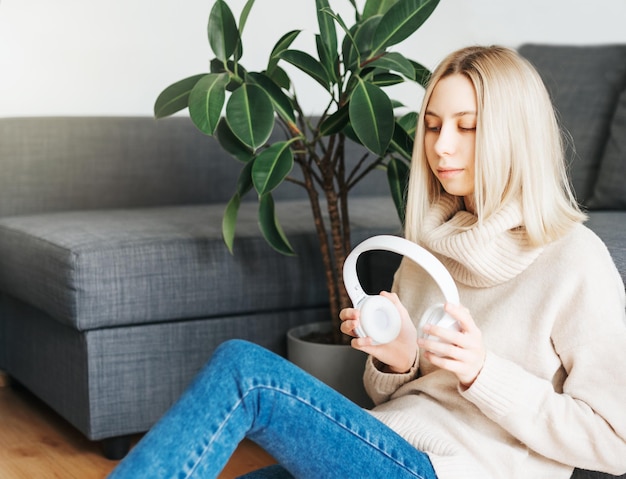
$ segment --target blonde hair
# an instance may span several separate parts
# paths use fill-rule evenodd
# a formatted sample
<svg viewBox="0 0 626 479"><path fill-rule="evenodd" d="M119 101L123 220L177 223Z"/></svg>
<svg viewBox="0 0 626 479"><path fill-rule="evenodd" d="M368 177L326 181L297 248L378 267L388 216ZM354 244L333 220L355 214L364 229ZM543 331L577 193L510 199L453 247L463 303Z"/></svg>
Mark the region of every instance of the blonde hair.
<svg viewBox="0 0 626 479"><path fill-rule="evenodd" d="M576 223L584 221L585 217L574 199L565 167L563 142L559 125L548 93L539 75L531 65L513 50L497 46L487 47L470 47L459 50L446 57L433 73L425 94L417 126L409 184L405 225L405 235L413 241L420 242L420 228L427 212L442 192L442 187L428 165L424 148L424 114L434 88L442 78L455 74L462 74L473 83L477 99L477 114L474 193L475 209L480 224L511 201L521 201L524 225L530 245L543 245L562 236Z"/></svg>

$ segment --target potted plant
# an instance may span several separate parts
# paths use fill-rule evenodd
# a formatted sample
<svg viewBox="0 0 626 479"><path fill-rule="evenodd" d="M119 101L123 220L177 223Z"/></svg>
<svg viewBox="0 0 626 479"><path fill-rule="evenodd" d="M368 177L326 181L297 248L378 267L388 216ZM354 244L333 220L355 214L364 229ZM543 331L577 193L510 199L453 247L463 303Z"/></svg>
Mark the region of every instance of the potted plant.
<svg viewBox="0 0 626 479"><path fill-rule="evenodd" d="M401 220L404 214L404 195L416 121L416 112L397 116L394 109L403 105L391 100L384 91L385 87L408 81L424 86L431 72L421 65L390 49L410 36L425 22L438 4L438 0L367 0L361 10L354 0L348 0L354 11L354 22L349 26L330 6L328 0L316 0L319 33L315 36L317 56L290 47L301 31L292 30L280 37L270 54L266 68L259 72L247 71L241 62L244 52L243 31L255 0L248 0L237 22L226 1L216 0L208 20L208 41L216 57L210 61L210 71L186 78L167 87L157 98L154 109L156 118L168 116L186 108L195 125L205 134L216 136L221 146L242 164L239 181L224 214L222 227L225 244L232 252L238 210L242 197L253 190L258 194L260 229L265 239L275 250L287 255L295 254L275 213L272 191L287 180L303 187L309 198L324 267L336 343L348 343L339 330L339 310L351 304L342 282L342 265L351 248L348 196L351 189L366 175L376 169L386 169L391 193ZM298 99L297 90L288 73L289 68L299 69L314 79L327 94L328 102L319 116L312 118L305 117ZM371 153L351 163L345 158L344 146L347 141L358 142ZM266 144L276 127L284 131L284 140Z"/></svg>

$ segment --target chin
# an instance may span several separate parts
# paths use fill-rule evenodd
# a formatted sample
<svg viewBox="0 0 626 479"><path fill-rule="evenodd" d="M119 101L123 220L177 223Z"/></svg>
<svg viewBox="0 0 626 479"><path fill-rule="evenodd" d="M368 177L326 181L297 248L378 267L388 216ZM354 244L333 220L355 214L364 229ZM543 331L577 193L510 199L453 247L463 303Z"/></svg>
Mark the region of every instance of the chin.
<svg viewBox="0 0 626 479"><path fill-rule="evenodd" d="M450 195L458 197L463 197L472 196L474 191L472 187L472 189L458 187L454 187L450 185L443 185L444 191Z"/></svg>

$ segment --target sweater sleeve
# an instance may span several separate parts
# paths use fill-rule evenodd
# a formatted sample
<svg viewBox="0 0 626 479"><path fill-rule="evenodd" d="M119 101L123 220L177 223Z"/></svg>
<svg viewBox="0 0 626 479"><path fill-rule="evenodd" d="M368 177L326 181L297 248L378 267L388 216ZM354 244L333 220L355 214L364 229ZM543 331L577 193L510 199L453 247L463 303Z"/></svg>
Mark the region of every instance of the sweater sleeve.
<svg viewBox="0 0 626 479"><path fill-rule="evenodd" d="M388 373L383 371L384 366L381 362L370 356L367 361L364 373L364 383L366 391L376 406L388 401L392 394L396 392L401 386L417 378L418 374L418 367L419 355L417 355L413 365L409 371L403 374Z"/></svg>
<svg viewBox="0 0 626 479"><path fill-rule="evenodd" d="M483 369L472 386L460 393L479 408L483 413L537 453L563 464L618 475L626 472L626 376L626 316L623 284L613 264L601 271L594 271L572 291L554 324L551 337L555 351L562 363L562 373L566 379L553 382L554 378L540 378L517 364L492 353L488 353Z"/></svg>

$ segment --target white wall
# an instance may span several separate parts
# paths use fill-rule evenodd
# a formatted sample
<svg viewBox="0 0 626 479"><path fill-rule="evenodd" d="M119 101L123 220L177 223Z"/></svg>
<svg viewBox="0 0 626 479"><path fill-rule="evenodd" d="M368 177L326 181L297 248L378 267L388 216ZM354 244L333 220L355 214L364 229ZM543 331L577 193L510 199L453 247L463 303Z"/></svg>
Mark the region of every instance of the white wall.
<svg viewBox="0 0 626 479"><path fill-rule="evenodd" d="M106 0L0 0L0 116L59 115L151 115L155 97L167 85L186 76L207 71L210 52L206 35L206 24L213 0ZM529 0L522 2L499 0L442 0L436 11L420 31L400 46L399 51L431 68L449 51L468 44L497 43L514 47L524 42L573 43L626 43L626 0ZM246 49L243 63L249 70L261 69L273 44L287 30L298 28L305 30L297 47L310 50L316 26L313 0L257 0L244 34ZM306 111L313 113L320 112L325 98L319 86L305 79L298 91ZM393 93L394 97L412 106L416 105L421 92L414 88L398 88ZM237 17L246 0L229 0L229 4ZM332 7L347 13L348 0L331 0Z"/></svg>

